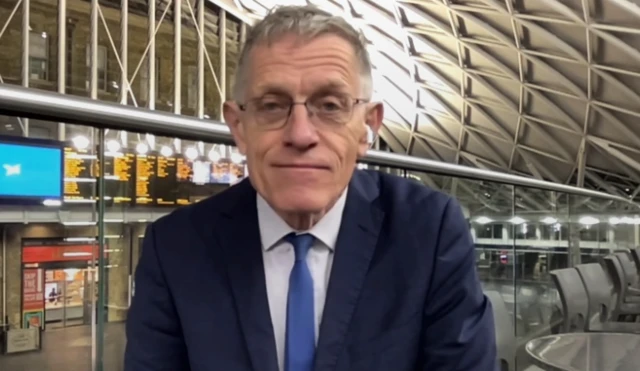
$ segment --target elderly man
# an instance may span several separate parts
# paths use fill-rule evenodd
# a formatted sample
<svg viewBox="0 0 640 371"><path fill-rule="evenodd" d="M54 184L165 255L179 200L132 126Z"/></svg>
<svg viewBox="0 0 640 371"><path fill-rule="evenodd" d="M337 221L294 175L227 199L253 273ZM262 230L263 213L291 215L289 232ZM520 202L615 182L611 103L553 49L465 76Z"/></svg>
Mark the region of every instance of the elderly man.
<svg viewBox="0 0 640 371"><path fill-rule="evenodd" d="M482 292L475 268L475 255L468 227L458 204L449 197L411 181L375 172L356 170L356 162L368 150L368 130L376 134L383 119L383 105L372 101L372 69L362 36L344 20L310 6L277 8L251 29L239 61L233 99L224 105L224 115L240 151L246 155L250 178L205 201L178 210L149 226L136 275L136 294L128 317L125 371L423 371L494 371L496 367L495 335L491 307Z"/></svg>

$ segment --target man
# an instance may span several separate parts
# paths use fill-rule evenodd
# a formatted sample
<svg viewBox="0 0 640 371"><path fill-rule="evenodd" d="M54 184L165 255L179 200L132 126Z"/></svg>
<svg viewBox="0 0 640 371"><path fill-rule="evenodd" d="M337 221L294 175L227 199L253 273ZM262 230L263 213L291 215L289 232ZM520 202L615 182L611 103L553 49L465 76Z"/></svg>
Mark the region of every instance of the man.
<svg viewBox="0 0 640 371"><path fill-rule="evenodd" d="M459 206L449 197L407 180L373 172L355 171L357 159L365 155L368 145L367 127L377 133L383 118L382 104L372 102L371 65L362 36L343 20L310 6L278 8L250 30L239 64L232 101L224 105L224 115L240 151L246 155L250 179L198 204L183 208L149 226L136 275L137 292L129 312L125 371L377 371L495 371L496 353L491 307L482 292L475 270L475 256L469 230Z"/></svg>

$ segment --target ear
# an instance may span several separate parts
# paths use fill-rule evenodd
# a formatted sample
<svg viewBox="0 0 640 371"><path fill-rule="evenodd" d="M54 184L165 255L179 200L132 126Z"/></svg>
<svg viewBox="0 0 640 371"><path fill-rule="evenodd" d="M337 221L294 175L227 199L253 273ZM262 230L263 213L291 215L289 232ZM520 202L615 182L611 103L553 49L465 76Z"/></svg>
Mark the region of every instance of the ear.
<svg viewBox="0 0 640 371"><path fill-rule="evenodd" d="M223 113L224 119L230 130L235 142L235 144L241 154L246 155L246 139L245 134L244 127L241 120L241 112L242 112L236 102L232 101L226 101L223 106Z"/></svg>
<svg viewBox="0 0 640 371"><path fill-rule="evenodd" d="M380 129L384 115L384 108L382 103L373 103L368 105L366 114L365 115L365 124L367 128L365 132L364 136L361 140L359 145L359 149L358 153L360 157L364 157L366 153L370 146L369 138L376 138Z"/></svg>

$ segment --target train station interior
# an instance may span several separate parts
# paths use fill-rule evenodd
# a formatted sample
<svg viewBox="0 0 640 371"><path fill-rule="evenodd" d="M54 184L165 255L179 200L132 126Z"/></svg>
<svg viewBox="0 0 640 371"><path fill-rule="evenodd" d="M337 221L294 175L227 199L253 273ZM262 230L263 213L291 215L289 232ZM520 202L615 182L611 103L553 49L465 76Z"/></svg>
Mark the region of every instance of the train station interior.
<svg viewBox="0 0 640 371"><path fill-rule="evenodd" d="M0 163L7 178L15 171L8 159L13 147L31 151L29 161L39 161L60 184L35 181L43 192L58 192L62 197L21 197L0 176L0 371L124 371L125 323L136 288L134 277L147 227L163 216L226 190L249 176L245 158L235 146L223 118L223 102L231 97L239 54L250 28L275 6L312 4L346 19L366 37L373 70L373 99L384 104L385 113L380 135L370 138L371 150L358 166L404 177L450 195L460 202L475 245L477 271L493 309L500 371L542 370L615 371L637 370L640 351L640 167L640 3L631 0L0 0ZM622 335L626 338L575 338L591 333Z"/></svg>

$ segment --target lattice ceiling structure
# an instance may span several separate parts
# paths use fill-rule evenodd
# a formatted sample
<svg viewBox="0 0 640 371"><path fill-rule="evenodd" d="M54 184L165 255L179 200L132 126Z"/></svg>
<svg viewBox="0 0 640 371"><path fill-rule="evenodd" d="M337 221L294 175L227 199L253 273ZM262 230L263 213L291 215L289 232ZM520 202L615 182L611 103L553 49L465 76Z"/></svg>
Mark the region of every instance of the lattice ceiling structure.
<svg viewBox="0 0 640 371"><path fill-rule="evenodd" d="M319 0L309 2L347 18L361 29L371 43L370 51L375 67L375 85L377 98L386 102L386 124L382 134L392 150L416 156L523 175L555 182L588 187L627 197L640 198L640 6L633 0ZM250 25L275 5L308 3L303 0L212 0L216 4Z"/></svg>

